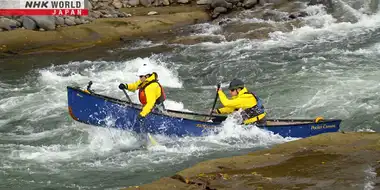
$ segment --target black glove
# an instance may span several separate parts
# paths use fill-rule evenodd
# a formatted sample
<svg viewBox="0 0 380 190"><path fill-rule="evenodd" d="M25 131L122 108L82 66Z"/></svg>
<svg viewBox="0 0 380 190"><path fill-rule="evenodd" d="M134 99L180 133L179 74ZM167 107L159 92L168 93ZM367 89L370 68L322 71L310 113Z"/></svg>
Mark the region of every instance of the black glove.
<svg viewBox="0 0 380 190"><path fill-rule="evenodd" d="M119 85L119 89L123 90L121 89L127 89L127 84L120 83Z"/></svg>
<svg viewBox="0 0 380 190"><path fill-rule="evenodd" d="M216 89L217 93L220 89L221 91L221 84L218 84Z"/></svg>

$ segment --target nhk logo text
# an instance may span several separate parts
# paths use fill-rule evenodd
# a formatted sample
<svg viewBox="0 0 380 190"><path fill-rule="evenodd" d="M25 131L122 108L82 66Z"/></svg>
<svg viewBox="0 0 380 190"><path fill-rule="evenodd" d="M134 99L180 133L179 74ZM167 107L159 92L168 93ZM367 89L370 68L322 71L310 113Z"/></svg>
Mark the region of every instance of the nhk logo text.
<svg viewBox="0 0 380 190"><path fill-rule="evenodd" d="M79 9L84 8L84 5L79 1L26 1L25 3L25 7L23 8L35 8L37 9L42 8L51 9L49 8L56 9Z"/></svg>
<svg viewBox="0 0 380 190"><path fill-rule="evenodd" d="M54 1L24 1L25 3L23 8L26 9L40 9L51 10L51 15L74 15L78 16L83 15L82 12L85 9L84 0L60 1L56 0Z"/></svg>

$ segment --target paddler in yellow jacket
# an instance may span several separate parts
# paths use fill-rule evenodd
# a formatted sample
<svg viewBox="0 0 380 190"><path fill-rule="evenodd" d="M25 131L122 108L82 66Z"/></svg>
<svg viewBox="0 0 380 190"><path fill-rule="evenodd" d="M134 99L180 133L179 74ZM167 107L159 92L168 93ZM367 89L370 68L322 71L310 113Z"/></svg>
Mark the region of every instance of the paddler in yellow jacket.
<svg viewBox="0 0 380 190"><path fill-rule="evenodd" d="M221 89L217 89L220 101L224 107L212 111L215 113L222 114L226 114L231 113L240 109L242 109L241 115L243 119L243 124L251 124L255 123L261 125L266 123L266 113L261 101L254 93L248 91L246 87L244 86L244 82L238 79L233 79L229 85L229 89L232 99L228 99L224 93Z"/></svg>
<svg viewBox="0 0 380 190"><path fill-rule="evenodd" d="M140 120L149 114L152 110L157 108L157 111L161 111L166 110L163 103L166 98L164 91L162 87L158 81L158 77L157 73L153 72L144 64L138 71L137 75L139 76L139 80L134 83L126 84L121 83L119 86L120 89L126 89L133 92L139 89L139 101L143 106L142 110L137 118Z"/></svg>

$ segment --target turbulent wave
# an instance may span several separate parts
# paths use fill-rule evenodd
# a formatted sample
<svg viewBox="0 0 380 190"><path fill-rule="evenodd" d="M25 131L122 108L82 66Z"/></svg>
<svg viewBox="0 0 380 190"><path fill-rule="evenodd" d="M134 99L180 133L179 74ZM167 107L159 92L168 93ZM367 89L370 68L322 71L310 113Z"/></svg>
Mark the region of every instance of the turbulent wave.
<svg viewBox="0 0 380 190"><path fill-rule="evenodd" d="M135 172L157 171L163 171L162 165L172 165L186 163L193 163L197 160L202 160L208 155L217 154L223 151L237 151L242 149L263 148L279 143L291 140L269 133L257 128L245 129L230 122L225 123L221 134L211 135L199 138L192 137L184 138L179 138L157 135L157 139L161 146L146 150L141 150L139 139L133 132L94 127L74 122L68 115L66 110L67 98L65 89L67 85L86 86L89 79L94 82L93 88L96 92L120 98L125 98L117 87L120 82L132 82L136 80L136 73L139 66L146 64L152 67L159 73L160 81L164 87L176 89L184 87L175 70L170 69L170 65L156 57L150 58L139 58L124 62L86 61L80 62L72 62L65 65L53 66L39 70L34 77L33 82L24 84L19 89L5 84L3 89L9 96L0 100L0 108L3 114L0 119L1 141L1 158L7 160L0 165L0 170L6 173L14 171L17 163L17 168L22 169L42 178L46 170L53 174L60 172L66 175L74 175L77 168L92 168L96 170L108 170L112 171L116 168L123 168L121 172L129 171L131 175ZM164 104L170 109L191 111L184 107L184 103L173 100L168 99ZM58 184L62 179L58 176L49 181L53 184ZM137 102L136 94L130 93L132 100ZM27 92L30 87L35 88L34 92ZM70 181L64 185L74 185ZM10 183L10 179L1 183ZM94 183L100 179L94 179Z"/></svg>

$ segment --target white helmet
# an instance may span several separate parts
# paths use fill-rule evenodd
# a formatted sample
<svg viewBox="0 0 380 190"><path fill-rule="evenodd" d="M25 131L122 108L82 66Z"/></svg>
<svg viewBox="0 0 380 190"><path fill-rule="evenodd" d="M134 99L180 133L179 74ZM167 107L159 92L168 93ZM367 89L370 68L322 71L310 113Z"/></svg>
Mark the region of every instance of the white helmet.
<svg viewBox="0 0 380 190"><path fill-rule="evenodd" d="M137 76L141 76L144 75L144 76L152 73L151 69L145 64L143 66L138 69Z"/></svg>

